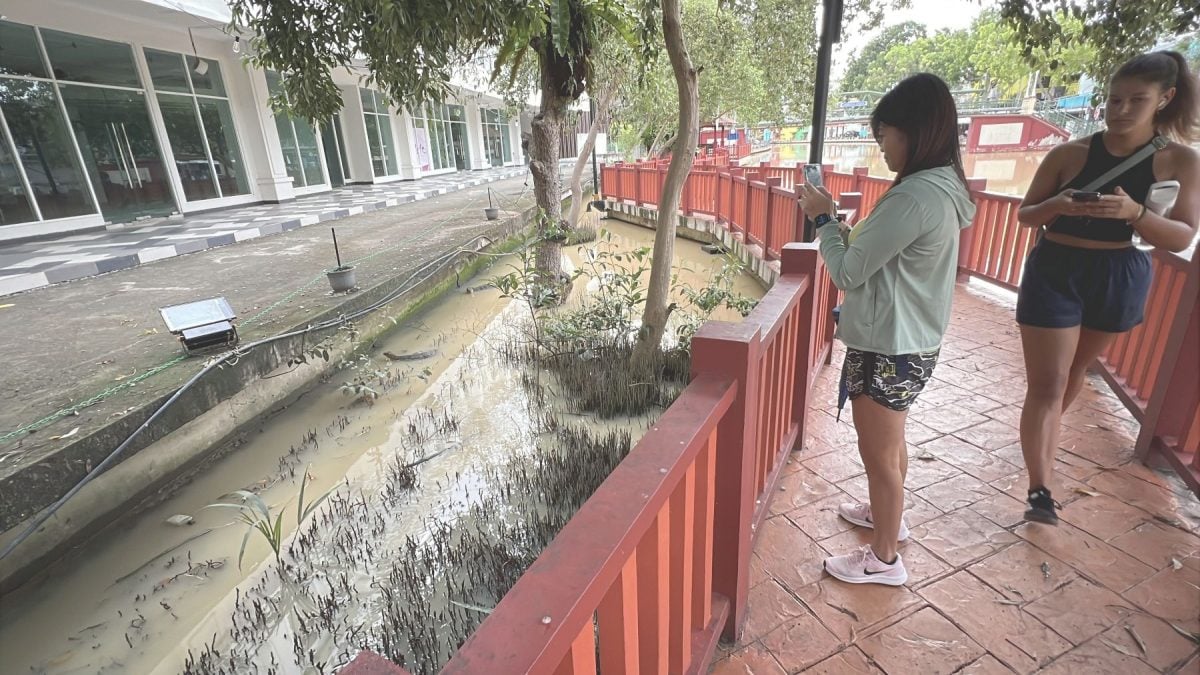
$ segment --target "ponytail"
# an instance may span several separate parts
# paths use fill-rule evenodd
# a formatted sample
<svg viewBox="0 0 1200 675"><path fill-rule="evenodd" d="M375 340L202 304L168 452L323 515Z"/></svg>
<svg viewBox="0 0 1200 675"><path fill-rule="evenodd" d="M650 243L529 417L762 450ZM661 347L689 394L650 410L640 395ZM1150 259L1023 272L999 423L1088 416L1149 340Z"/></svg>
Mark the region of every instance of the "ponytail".
<svg viewBox="0 0 1200 675"><path fill-rule="evenodd" d="M1175 51L1158 51L1140 55L1128 61L1118 69L1113 79L1131 77L1158 84L1164 91L1175 87L1175 95L1163 109L1156 112L1155 123L1158 129L1181 142L1187 142L1200 139L1200 95L1198 91L1197 76L1191 72L1183 55Z"/></svg>

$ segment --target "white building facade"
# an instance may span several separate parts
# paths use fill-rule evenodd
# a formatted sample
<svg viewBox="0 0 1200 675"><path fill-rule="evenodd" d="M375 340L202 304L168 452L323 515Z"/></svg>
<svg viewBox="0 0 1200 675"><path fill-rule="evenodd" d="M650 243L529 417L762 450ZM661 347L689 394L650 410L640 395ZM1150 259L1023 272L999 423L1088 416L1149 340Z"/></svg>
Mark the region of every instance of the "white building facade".
<svg viewBox="0 0 1200 675"><path fill-rule="evenodd" d="M454 84L451 98L410 110L399 110L376 91L363 87L359 73L343 69L333 74L344 95L341 112L317 124L273 112L267 100L280 84L280 74L250 68L243 63L245 42L225 32L231 15L222 0L43 0L39 2L0 2L0 242L88 229L110 224L264 202L281 202L351 184L382 183L453 172L523 164L519 120L506 117L502 98L491 91Z"/></svg>

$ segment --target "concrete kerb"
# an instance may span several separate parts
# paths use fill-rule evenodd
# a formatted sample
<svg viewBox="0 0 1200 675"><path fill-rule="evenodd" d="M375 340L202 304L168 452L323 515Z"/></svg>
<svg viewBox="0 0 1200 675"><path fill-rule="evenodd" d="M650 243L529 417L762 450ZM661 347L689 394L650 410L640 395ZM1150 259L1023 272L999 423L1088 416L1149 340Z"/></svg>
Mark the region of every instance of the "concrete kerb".
<svg viewBox="0 0 1200 675"><path fill-rule="evenodd" d="M171 481L185 480L190 474L236 448L239 435L258 423L260 418L295 399L344 360L371 345L397 324L391 321L369 321L359 320L357 341L335 340L328 364L320 358L265 381L262 376L275 371L292 356L320 341L323 336L314 334L297 336L262 346L228 366L215 370L189 390L127 449L119 461L85 487L0 564L0 595L36 577L46 566L120 517L136 512L169 491ZM0 548L25 530L28 522L83 477L148 418L170 396L170 392L105 425L41 461L18 470L0 480ZM482 234L490 243L475 250L450 249L446 262L428 273L417 274L419 281L381 309L397 319L408 316L490 262L484 253L505 253L517 248L537 209L531 208ZM295 330L368 307L409 283L413 270L408 271L346 298L345 302L290 329Z"/></svg>
<svg viewBox="0 0 1200 675"><path fill-rule="evenodd" d="M719 243L739 259L745 266L747 271L768 289L776 281L780 274L779 260L769 261L760 246L744 240L743 235L725 228L712 217L679 214L677 226L677 236L704 244ZM610 199L606 202L609 208L608 217L650 229L657 229L658 210L654 208L648 208Z"/></svg>

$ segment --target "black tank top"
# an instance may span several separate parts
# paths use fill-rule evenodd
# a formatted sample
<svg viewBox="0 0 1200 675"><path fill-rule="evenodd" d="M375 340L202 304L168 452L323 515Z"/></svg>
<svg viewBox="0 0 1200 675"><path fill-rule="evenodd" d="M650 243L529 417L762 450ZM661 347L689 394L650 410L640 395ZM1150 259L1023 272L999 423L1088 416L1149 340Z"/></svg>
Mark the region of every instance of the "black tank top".
<svg viewBox="0 0 1200 675"><path fill-rule="evenodd" d="M1132 227L1124 220L1085 217L1081 216L1059 216L1047 227L1047 231L1096 241L1113 242L1131 241L1134 232ZM1156 182L1153 172L1153 153L1126 172L1096 190L1102 194L1113 194L1119 185L1135 202L1144 203L1151 185ZM1112 168L1123 162L1125 158L1112 155L1104 145L1101 132L1092 136L1085 165L1078 175L1060 189L1080 189Z"/></svg>

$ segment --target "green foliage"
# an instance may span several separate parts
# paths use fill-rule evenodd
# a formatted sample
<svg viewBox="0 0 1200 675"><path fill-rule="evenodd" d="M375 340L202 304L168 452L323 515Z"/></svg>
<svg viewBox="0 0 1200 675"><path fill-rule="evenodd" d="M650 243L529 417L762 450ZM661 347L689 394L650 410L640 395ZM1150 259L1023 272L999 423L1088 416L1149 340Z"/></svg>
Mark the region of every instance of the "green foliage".
<svg viewBox="0 0 1200 675"><path fill-rule="evenodd" d="M494 80L514 86L529 61L540 63L542 74L551 73L552 94L562 98L562 105L579 96L590 74L590 57L602 30L610 29L634 48L639 48L639 16L624 0L426 0L400 3L393 0L342 0L332 3L325 0L232 0L233 22L253 32L248 60L255 66L285 73L284 88L286 95L272 99L293 113L309 119L327 119L342 108L341 92L333 80L330 69L343 67L359 69L365 60L365 84L378 88L398 107L446 99L452 70L484 52L494 58ZM538 58L529 59L529 50L533 50Z"/></svg>
<svg viewBox="0 0 1200 675"><path fill-rule="evenodd" d="M870 90L884 92L903 78L918 72L931 72L946 80L952 89L976 88L988 91L996 88L1002 96L1018 95L1033 68L1064 84L1072 82L1088 69L1095 56L1095 49L1082 41L1059 49L1038 48L1031 53L1032 67L1020 48L1017 32L994 11L985 11L968 28L961 30L943 30L928 36L921 25L910 22L891 27L869 43L851 61L841 85L841 91ZM1084 22L1063 15L1060 26L1066 35L1079 36L1085 31Z"/></svg>
<svg viewBox="0 0 1200 675"><path fill-rule="evenodd" d="M883 91L877 88L867 86L867 79L871 69L881 63L884 56L893 48L899 45L905 45L926 37L927 33L924 25L914 21L907 21L886 28L864 45L859 52L854 55L847 68L841 82L841 91L861 91L866 90Z"/></svg>
<svg viewBox="0 0 1200 675"><path fill-rule="evenodd" d="M1122 62L1174 36L1185 34L1200 29L1200 6L1193 0L1000 0L1000 16L1014 31L1014 38L1025 61L1034 68L1044 61L1047 54L1056 55L1082 46L1090 50L1092 56L1083 66L1083 72L1099 82L1105 82ZM1083 27L1076 31L1071 28L1072 21Z"/></svg>

